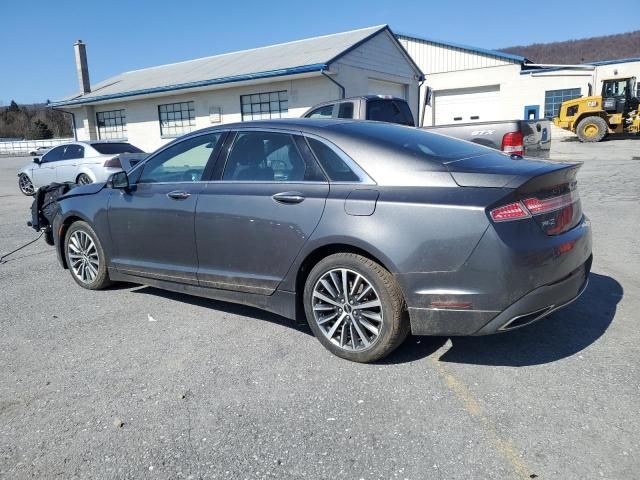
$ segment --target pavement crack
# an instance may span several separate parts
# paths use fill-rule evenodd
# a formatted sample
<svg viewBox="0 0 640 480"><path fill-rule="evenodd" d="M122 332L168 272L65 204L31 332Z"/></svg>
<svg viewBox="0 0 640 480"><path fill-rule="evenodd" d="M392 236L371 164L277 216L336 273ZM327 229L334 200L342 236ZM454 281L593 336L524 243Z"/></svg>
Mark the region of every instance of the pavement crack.
<svg viewBox="0 0 640 480"><path fill-rule="evenodd" d="M531 468L527 465L519 451L509 439L502 438L495 424L485 413L481 405L475 398L467 385L462 381L457 378L444 367L444 365L435 358L436 353L429 357L429 361L433 364L448 388L459 399L463 406L464 410L479 422L488 434L491 441L494 447L508 462L514 471L517 478L531 480L532 475L536 475Z"/></svg>

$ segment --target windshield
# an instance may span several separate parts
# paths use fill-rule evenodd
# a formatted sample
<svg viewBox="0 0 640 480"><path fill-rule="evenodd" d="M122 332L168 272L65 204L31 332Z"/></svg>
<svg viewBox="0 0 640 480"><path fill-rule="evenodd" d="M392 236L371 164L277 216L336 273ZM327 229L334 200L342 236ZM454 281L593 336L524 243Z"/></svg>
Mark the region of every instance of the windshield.
<svg viewBox="0 0 640 480"><path fill-rule="evenodd" d="M107 154L136 153L145 153L137 147L125 142L120 143L94 143L90 145L101 154Z"/></svg>

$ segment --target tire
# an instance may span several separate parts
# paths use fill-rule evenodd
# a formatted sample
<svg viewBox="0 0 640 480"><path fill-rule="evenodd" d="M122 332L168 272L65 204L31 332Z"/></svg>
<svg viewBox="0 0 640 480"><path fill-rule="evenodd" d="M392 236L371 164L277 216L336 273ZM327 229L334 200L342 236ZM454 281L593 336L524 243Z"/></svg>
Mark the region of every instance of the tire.
<svg viewBox="0 0 640 480"><path fill-rule="evenodd" d="M310 327L316 337L324 347L339 357L352 361L366 363L378 360L386 356L399 346L407 336L410 330L406 305L400 287L390 272L374 261L354 253L338 253L329 256L318 262L310 272L305 284L303 299L306 316ZM348 293L346 299L342 296L345 273Z"/></svg>
<svg viewBox="0 0 640 480"><path fill-rule="evenodd" d="M93 183L93 180L86 174L83 173L79 175L76 180L76 183L82 185L89 184Z"/></svg>
<svg viewBox="0 0 640 480"><path fill-rule="evenodd" d="M90 225L82 221L76 221L68 229L65 236L64 247L64 252L67 264L72 277L77 284L84 288L91 290L98 290L106 288L113 283L109 278L106 266L106 258L101 244L97 235Z"/></svg>
<svg viewBox="0 0 640 480"><path fill-rule="evenodd" d="M604 139L608 132L608 126L606 121L602 118L598 116L589 116L582 119L578 124L576 131L577 135L581 142L586 142L590 143L594 142L598 142Z"/></svg>
<svg viewBox="0 0 640 480"><path fill-rule="evenodd" d="M36 190L31 180L28 175L23 173L18 176L18 185L21 192L22 193L27 196L33 196Z"/></svg>

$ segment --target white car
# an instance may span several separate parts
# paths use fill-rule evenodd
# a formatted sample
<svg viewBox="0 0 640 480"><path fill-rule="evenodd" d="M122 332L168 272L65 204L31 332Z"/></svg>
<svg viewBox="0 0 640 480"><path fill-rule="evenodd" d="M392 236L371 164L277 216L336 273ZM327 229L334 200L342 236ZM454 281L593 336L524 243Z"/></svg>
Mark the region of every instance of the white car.
<svg viewBox="0 0 640 480"><path fill-rule="evenodd" d="M38 188L53 183L73 182L83 184L98 182L105 182L111 174L124 170L127 171L148 155L136 147L126 142L88 141L84 142L74 142L60 145L53 148L40 157L34 158L32 163L22 168L18 173L18 185L21 192L26 195L30 196L34 194Z"/></svg>
<svg viewBox="0 0 640 480"><path fill-rule="evenodd" d="M46 146L41 146L29 152L31 156L39 156L43 155L47 152L54 147Z"/></svg>

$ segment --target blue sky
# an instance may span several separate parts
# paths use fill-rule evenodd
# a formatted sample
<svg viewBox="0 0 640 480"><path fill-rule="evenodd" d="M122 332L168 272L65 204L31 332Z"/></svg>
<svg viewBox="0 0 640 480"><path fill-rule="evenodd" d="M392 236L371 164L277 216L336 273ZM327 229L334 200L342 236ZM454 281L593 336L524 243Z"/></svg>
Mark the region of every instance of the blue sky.
<svg viewBox="0 0 640 480"><path fill-rule="evenodd" d="M545 42L631 31L640 28L637 15L614 15L614 22L608 22L603 14L602 1L589 0L564 2L543 0L533 2L480 0L417 1L409 0L289 0L177 1L173 0L137 1L0 0L0 102L6 106L12 98L21 103L58 99L77 91L72 44L81 38L87 45L91 81L96 82L125 71L233 51L386 23L395 31L488 48L496 48L536 42Z"/></svg>

